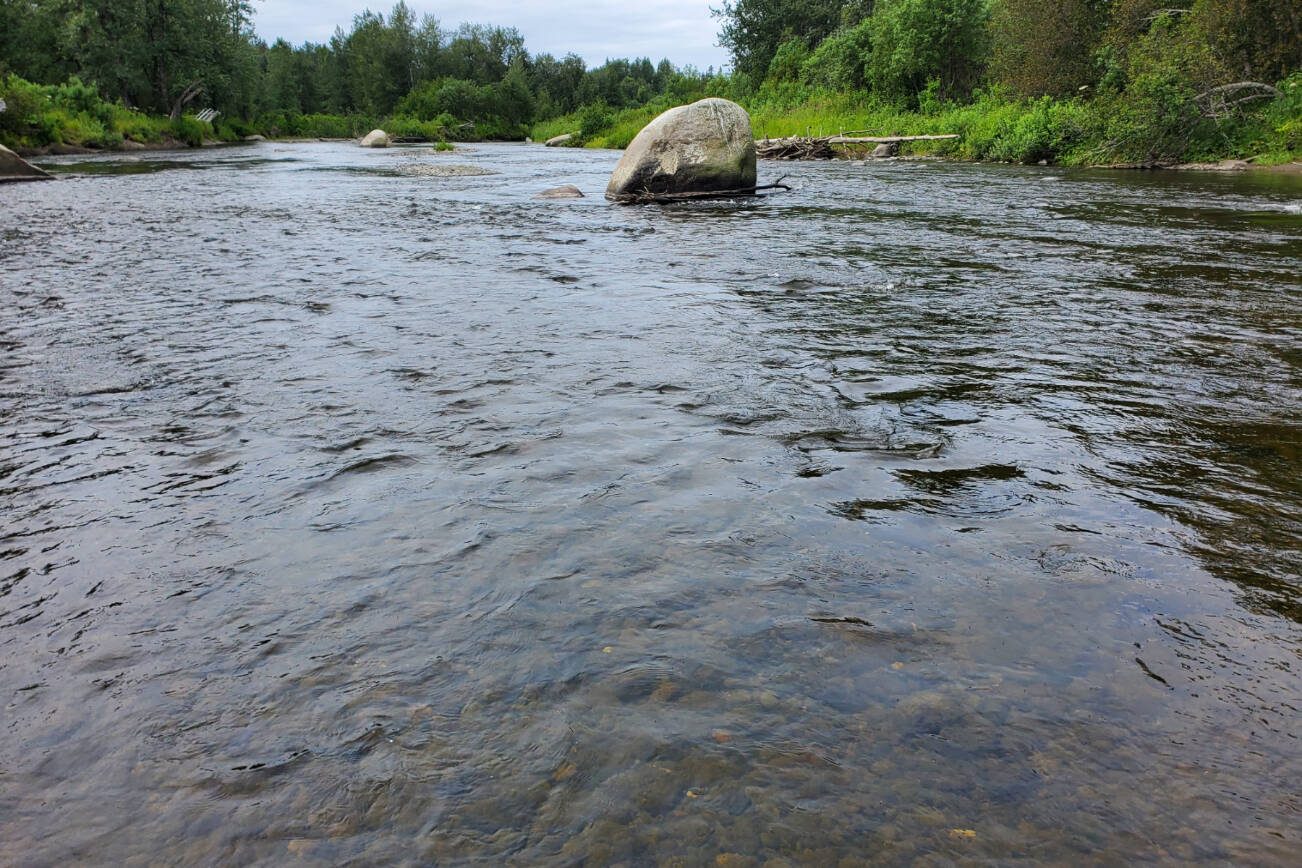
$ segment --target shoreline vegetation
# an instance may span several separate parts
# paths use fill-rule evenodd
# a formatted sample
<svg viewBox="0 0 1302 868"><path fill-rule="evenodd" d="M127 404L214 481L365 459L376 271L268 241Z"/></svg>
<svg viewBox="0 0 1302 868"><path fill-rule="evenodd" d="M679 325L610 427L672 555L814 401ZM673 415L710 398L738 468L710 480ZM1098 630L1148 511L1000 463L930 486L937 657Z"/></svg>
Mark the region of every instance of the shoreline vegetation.
<svg viewBox="0 0 1302 868"><path fill-rule="evenodd" d="M58 0L0 0L0 143L28 156L160 149L264 139L356 139L379 127L400 141L545 140L570 133L569 146L624 148L644 125L668 108L711 96L731 99L749 110L757 139L840 135L907 136L954 134L956 139L904 143L900 155L986 162L1141 168L1180 167L1293 171L1302 163L1302 14L1292 0L1066 0L1049 9L1031 0L812 0L798 5L774 0L736 0L715 11L733 66L728 72L675 67L669 60L611 60L591 70L576 56L530 55L516 29L464 24L451 32L399 2L387 16L366 11L324 45L265 44L251 33L249 5L241 0L166 2L81 0L72 19Z"/></svg>

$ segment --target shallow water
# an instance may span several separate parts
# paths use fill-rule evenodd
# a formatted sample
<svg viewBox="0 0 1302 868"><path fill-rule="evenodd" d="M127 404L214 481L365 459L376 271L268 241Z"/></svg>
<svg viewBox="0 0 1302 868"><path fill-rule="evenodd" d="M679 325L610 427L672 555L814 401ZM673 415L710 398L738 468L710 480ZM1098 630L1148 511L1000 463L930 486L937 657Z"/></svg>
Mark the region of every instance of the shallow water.
<svg viewBox="0 0 1302 868"><path fill-rule="evenodd" d="M600 197L618 154L482 144L450 154L329 144L263 145L197 153L46 161L59 183L0 187L0 721L0 864L837 864L976 862L1294 864L1302 845L1302 183L1290 178L1126 174L921 163L761 164L762 183L787 174L792 192L746 201L616 208ZM574 182L588 199L534 202L536 191ZM489 168L495 175L438 177L429 165Z"/></svg>

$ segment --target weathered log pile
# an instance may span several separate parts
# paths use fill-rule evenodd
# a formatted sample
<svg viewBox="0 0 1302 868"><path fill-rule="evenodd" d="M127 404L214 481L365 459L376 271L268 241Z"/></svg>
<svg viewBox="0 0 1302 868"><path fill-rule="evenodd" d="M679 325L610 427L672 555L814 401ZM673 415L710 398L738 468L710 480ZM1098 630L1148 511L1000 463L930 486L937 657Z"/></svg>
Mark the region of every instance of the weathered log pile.
<svg viewBox="0 0 1302 868"><path fill-rule="evenodd" d="M823 137L794 137L775 139L756 140L756 156L761 159L786 160L819 160L832 159L842 155L836 147L873 144L895 144L913 141L958 139L958 134L938 135L890 136L850 136L842 135Z"/></svg>
<svg viewBox="0 0 1302 868"><path fill-rule="evenodd" d="M789 138L756 140L756 154L758 159L781 160L823 160L832 159L839 155L831 145L829 138L816 137L812 138L794 136Z"/></svg>

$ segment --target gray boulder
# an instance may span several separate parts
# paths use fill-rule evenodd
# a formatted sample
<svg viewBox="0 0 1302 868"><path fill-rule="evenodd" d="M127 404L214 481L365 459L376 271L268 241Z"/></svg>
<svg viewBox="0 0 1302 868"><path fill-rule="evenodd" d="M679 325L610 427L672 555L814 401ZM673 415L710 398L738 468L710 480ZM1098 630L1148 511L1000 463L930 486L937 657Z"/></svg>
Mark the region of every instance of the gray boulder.
<svg viewBox="0 0 1302 868"><path fill-rule="evenodd" d="M377 129L367 134L361 141L361 146L367 148L384 148L389 146L390 142L390 137L383 130Z"/></svg>
<svg viewBox="0 0 1302 868"><path fill-rule="evenodd" d="M540 193L534 198L543 199L565 199L584 198L584 194L575 185L564 185L559 187L551 188Z"/></svg>
<svg viewBox="0 0 1302 868"><path fill-rule="evenodd" d="M570 133L559 135L549 139L545 142L545 146L550 147L554 147L566 145L574 138L574 134Z"/></svg>
<svg viewBox="0 0 1302 868"><path fill-rule="evenodd" d="M50 180L52 176L40 169L29 164L15 153L2 145L0 145L0 182L15 181Z"/></svg>
<svg viewBox="0 0 1302 868"><path fill-rule="evenodd" d="M756 184L756 152L750 118L741 106L724 99L708 98L689 105L673 108L654 119L631 142L612 175L606 193L607 198L617 201L628 201L651 196L682 193L702 193L752 189Z"/></svg>

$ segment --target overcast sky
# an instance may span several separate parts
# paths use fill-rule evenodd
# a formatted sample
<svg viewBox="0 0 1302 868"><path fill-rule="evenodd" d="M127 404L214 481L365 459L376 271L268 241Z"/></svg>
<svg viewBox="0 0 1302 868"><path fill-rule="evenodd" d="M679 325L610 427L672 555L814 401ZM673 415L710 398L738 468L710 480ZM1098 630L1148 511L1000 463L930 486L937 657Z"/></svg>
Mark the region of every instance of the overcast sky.
<svg viewBox="0 0 1302 868"><path fill-rule="evenodd" d="M591 68L610 58L649 56L655 63L666 56L677 66L692 65L703 71L709 66L722 67L727 61L727 52L717 46L718 21L710 17L709 6L719 0L644 0L638 3L616 0L483 0L474 3L463 0L406 0L418 19L429 13L438 19L445 31L465 22L517 27L532 55L547 52L559 57L571 51L583 57ZM254 25L258 34L269 43L279 36L296 45L306 41L327 42L338 25L348 30L355 15L368 8L387 15L397 0L254 0Z"/></svg>

